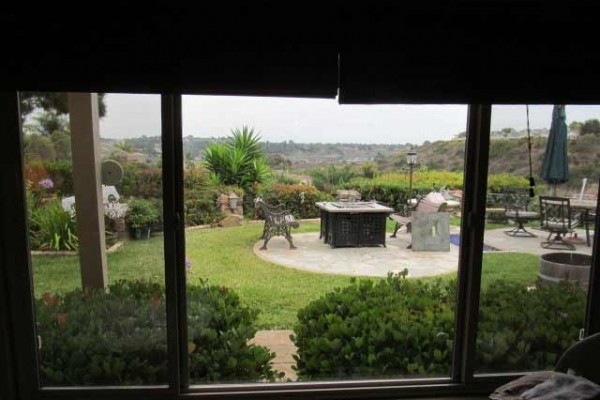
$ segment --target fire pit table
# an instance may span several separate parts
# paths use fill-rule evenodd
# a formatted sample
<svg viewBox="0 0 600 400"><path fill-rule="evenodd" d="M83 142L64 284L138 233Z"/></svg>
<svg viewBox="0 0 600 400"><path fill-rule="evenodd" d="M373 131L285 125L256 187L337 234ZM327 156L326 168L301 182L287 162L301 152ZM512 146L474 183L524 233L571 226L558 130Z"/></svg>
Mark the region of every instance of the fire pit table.
<svg viewBox="0 0 600 400"><path fill-rule="evenodd" d="M316 205L321 211L321 221L320 238L324 238L324 241L332 247L340 247L385 246L387 216L395 211L393 209L374 202L317 202Z"/></svg>

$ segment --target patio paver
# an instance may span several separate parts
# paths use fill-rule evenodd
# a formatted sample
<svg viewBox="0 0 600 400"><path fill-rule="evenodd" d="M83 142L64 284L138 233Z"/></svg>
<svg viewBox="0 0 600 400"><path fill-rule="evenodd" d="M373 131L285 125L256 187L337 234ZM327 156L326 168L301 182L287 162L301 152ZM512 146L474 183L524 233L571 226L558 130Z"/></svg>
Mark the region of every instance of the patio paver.
<svg viewBox="0 0 600 400"><path fill-rule="evenodd" d="M286 373L283 381L289 380L296 381L297 377L296 371L291 368L296 364L293 356L296 352L296 347L289 337L294 332L291 330L263 330L257 332L250 343L267 347L270 351L276 353L276 356L273 361L273 368L278 371Z"/></svg>
<svg viewBox="0 0 600 400"><path fill-rule="evenodd" d="M374 276L385 277L389 272L398 273L407 268L409 277L425 277L457 272L458 263L458 246L450 245L450 252L414 252L407 248L412 236L405 232L399 232L396 238L386 238L387 247L337 248L333 249L318 238L319 234L313 232L292 235L298 250L289 250L287 243L283 238L274 238L270 241L268 250L258 250L263 241L257 241L254 247L255 254L265 260L286 267L319 273L359 276ZM504 252L519 252L539 255L561 250L544 249L540 247L540 242L546 237L547 233L534 229L533 232L539 236L535 238L510 237L504 234L505 228L485 231L484 243ZM583 242L576 244L576 252L591 255L592 249ZM451 234L459 233L460 229L452 226ZM577 231L580 239L585 238L585 233Z"/></svg>
<svg viewBox="0 0 600 400"><path fill-rule="evenodd" d="M359 276L374 276L385 277L389 272L398 273L407 268L409 277L424 277L456 272L458 263L458 246L451 246L450 252L415 252L406 248L410 242L410 234L398 232L397 238L386 240L387 247L338 248L333 249L321 240L318 233L293 234L294 243L299 249L290 251L286 241L281 238L275 238L270 241L268 250L258 250L263 241L258 241L254 248L255 254L267 261L287 267L319 273Z"/></svg>
<svg viewBox="0 0 600 400"><path fill-rule="evenodd" d="M526 228L538 237L511 237L503 233L509 228L504 228L485 231L484 241L486 244L496 248L501 251L506 251L527 253L539 255L556 252L562 252L565 250L548 249L544 249L539 244L547 238L548 233L535 228ZM585 242L585 231L581 230L576 230L579 240L572 242L576 247L575 252L590 255L592 254L592 247L588 247ZM593 232L590 233L593 238Z"/></svg>

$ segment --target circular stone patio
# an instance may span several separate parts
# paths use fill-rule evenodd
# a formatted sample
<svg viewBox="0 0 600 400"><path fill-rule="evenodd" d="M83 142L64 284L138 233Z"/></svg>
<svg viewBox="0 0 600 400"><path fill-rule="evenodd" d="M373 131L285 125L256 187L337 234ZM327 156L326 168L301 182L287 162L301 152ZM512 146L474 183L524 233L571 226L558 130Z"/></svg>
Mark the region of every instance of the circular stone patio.
<svg viewBox="0 0 600 400"><path fill-rule="evenodd" d="M282 237L275 237L270 240L267 250L258 250L262 246L263 240L258 241L254 247L255 254L264 260L281 266L318 273L334 274L356 276L372 276L385 277L389 272L398 273L407 268L409 277L420 277L433 276L450 273L456 273L458 265L458 247L451 244L449 252L415 252L406 248L410 242L410 234L403 232L398 232L397 238L386 238L386 247L338 248L332 248L321 240L317 231L312 233L293 234L293 240L298 249L290 250L287 241Z"/></svg>

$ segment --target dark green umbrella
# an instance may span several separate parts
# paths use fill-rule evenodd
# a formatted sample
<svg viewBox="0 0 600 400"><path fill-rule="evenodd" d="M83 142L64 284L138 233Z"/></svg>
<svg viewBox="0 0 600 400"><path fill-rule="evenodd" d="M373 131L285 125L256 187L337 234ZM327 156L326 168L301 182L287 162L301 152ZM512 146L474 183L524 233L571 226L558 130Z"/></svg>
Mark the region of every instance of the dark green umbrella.
<svg viewBox="0 0 600 400"><path fill-rule="evenodd" d="M569 179L569 173L567 147L568 142L567 133L566 114L564 105L555 105L553 109L551 126L544 155L540 176L545 181L553 186L553 194L555 194L557 184L566 183Z"/></svg>

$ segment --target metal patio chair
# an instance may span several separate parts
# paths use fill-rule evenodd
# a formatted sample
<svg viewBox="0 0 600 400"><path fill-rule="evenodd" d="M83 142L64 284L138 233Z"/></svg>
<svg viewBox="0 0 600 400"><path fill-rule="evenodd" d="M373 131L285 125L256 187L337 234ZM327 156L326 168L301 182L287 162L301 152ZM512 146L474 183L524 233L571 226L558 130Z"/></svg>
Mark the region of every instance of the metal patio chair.
<svg viewBox="0 0 600 400"><path fill-rule="evenodd" d="M297 249L293 244L291 233L291 228L298 228L299 224L291 213L284 209L282 205L274 206L267 204L262 198L258 197L255 200L255 207L259 208L262 214L265 219L265 223L263 231L263 236L264 242L260 250L267 250L267 244L273 236L284 236L290 245L290 249Z"/></svg>
<svg viewBox="0 0 600 400"><path fill-rule="evenodd" d="M549 249L568 250L574 251L577 248L572 244L564 241L564 235L573 232L574 228L580 225L581 221L581 215L571 213L570 198L544 196L540 196L539 200L540 204L540 212L541 222L540 229L550 233L546 241L540 243L541 247ZM552 238L553 234L556 237Z"/></svg>
<svg viewBox="0 0 600 400"><path fill-rule="evenodd" d="M529 211L529 194L528 189L512 187L506 187L503 192L503 197L505 209L505 218L514 221L516 225L510 230L503 232L506 234L513 237L536 237L536 235L526 230L524 224L531 221L540 220L539 212Z"/></svg>

